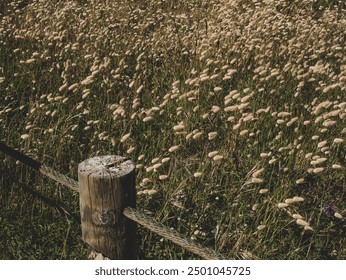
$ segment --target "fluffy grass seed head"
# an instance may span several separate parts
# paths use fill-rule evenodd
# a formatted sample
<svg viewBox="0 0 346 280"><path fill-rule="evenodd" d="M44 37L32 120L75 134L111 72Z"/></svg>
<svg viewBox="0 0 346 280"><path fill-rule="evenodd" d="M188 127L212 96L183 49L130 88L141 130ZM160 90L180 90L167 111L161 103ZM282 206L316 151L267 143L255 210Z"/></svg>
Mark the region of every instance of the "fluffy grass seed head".
<svg viewBox="0 0 346 280"><path fill-rule="evenodd" d="M296 222L298 225L302 226L306 227L304 226L309 226L309 223L302 219L297 219Z"/></svg>
<svg viewBox="0 0 346 280"><path fill-rule="evenodd" d="M262 225L264 224L260 225L257 227L257 231L258 229L259 231L265 229L266 227L266 225Z"/></svg>
<svg viewBox="0 0 346 280"><path fill-rule="evenodd" d="M129 134L125 134L121 139L120 142L122 143L126 142L129 138L131 134L132 133L127 133Z"/></svg>
<svg viewBox="0 0 346 280"><path fill-rule="evenodd" d="M339 219L343 219L343 217L340 213L336 212L335 211L334 216L335 218Z"/></svg>
<svg viewBox="0 0 346 280"><path fill-rule="evenodd" d="M278 203L277 206L279 208L285 208L289 206L289 204L285 203Z"/></svg>
<svg viewBox="0 0 346 280"><path fill-rule="evenodd" d="M24 134L20 136L21 139L26 140L31 136L28 134Z"/></svg>
<svg viewBox="0 0 346 280"><path fill-rule="evenodd" d="M170 176L166 175L160 175L159 178L161 180L165 180Z"/></svg>
<svg viewBox="0 0 346 280"><path fill-rule="evenodd" d="M264 194L268 193L269 189L260 189L259 192L260 194Z"/></svg>
<svg viewBox="0 0 346 280"><path fill-rule="evenodd" d="M221 155L215 155L213 158L214 161L219 161L223 159L224 157Z"/></svg>
<svg viewBox="0 0 346 280"><path fill-rule="evenodd" d="M172 153L178 150L179 149L179 145L175 145L175 146L170 147L168 151L171 153Z"/></svg>
<svg viewBox="0 0 346 280"><path fill-rule="evenodd" d="M250 183L253 184L259 184L263 183L263 179L255 177L253 179L252 177Z"/></svg>
<svg viewBox="0 0 346 280"><path fill-rule="evenodd" d="M299 214L294 214L291 216L295 219L299 219L303 220L303 217Z"/></svg>
<svg viewBox="0 0 346 280"><path fill-rule="evenodd" d="M211 151L213 152L209 152L208 155L209 158L213 158L215 156L220 152L217 151Z"/></svg>

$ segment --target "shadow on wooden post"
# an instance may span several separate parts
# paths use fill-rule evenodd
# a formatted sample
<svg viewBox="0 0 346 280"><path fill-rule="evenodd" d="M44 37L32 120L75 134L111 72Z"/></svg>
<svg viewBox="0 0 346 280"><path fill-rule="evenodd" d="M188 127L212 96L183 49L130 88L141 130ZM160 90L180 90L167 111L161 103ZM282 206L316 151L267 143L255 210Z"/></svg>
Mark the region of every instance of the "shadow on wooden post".
<svg viewBox="0 0 346 280"><path fill-rule="evenodd" d="M122 260L136 259L137 255L136 248L136 223L130 220L123 215L124 208L129 207L135 208L136 204L135 175L135 167L131 160L118 156L101 156L86 160L79 164L78 171L78 177L80 193L80 208L82 228L82 239L91 246L91 251L88 257L95 259L117 259Z"/></svg>

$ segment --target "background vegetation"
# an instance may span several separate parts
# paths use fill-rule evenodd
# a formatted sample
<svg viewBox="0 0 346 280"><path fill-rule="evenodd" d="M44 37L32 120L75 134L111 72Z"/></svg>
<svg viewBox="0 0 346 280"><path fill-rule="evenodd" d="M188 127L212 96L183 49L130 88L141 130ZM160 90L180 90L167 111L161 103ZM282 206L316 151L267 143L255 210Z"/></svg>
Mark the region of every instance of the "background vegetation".
<svg viewBox="0 0 346 280"><path fill-rule="evenodd" d="M153 217L183 234L232 258L291 259L346 259L345 223L346 207L345 203L346 67L346 6L344 1L310 0L295 1L291 0L214 0L80 1L39 0L15 1L5 0L0 5L0 140L70 177L76 178L78 163L92 156L110 154L129 155L137 164L138 208L148 210ZM0 159L0 259L85 259L87 247L80 239L78 196L1 154ZM139 259L187 259L195 256L147 231L139 229Z"/></svg>

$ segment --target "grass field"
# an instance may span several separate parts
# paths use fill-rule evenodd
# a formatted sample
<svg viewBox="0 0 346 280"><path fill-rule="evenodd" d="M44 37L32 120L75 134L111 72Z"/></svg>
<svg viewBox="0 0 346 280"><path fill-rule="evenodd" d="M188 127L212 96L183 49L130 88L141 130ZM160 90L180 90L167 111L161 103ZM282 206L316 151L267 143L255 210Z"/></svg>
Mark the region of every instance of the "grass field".
<svg viewBox="0 0 346 280"><path fill-rule="evenodd" d="M77 178L77 163L97 155L117 154L130 157L135 162L137 170L138 208L150 211L155 219L206 246L214 249L231 259L244 257L266 259L346 259L346 149L346 5L344 1L330 0L211 0L207 1L189 0L78 0L35 0L17 1L3 0L0 5L0 140L66 175ZM81 241L78 195L43 177L0 153L0 259L84 259L88 247ZM145 229L138 228L139 259L193 259L197 257Z"/></svg>

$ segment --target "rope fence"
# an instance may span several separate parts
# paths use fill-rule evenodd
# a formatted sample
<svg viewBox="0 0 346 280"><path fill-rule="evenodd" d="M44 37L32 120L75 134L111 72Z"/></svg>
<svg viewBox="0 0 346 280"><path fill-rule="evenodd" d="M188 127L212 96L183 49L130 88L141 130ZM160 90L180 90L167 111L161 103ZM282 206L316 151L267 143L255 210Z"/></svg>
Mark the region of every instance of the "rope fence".
<svg viewBox="0 0 346 280"><path fill-rule="evenodd" d="M135 209L129 207L124 209L124 215L128 218L134 221L155 233L171 241L187 250L196 254L205 259L209 260L213 260L226 259L222 255L218 253L211 249L203 247L200 245L185 238L179 233L174 230L167 227L158 222L151 217Z"/></svg>
<svg viewBox="0 0 346 280"><path fill-rule="evenodd" d="M187 250L207 260L214 260L225 259L225 257L213 250L202 246L195 242L186 238L176 231L156 221L156 220L140 211L137 210L133 207L127 207L123 209L122 214L129 219L139 224L153 232L169 240ZM80 192L79 184L78 182L35 160L15 150L1 142L0 143L0 151L1 151L11 157L14 158L39 172L64 186L65 186L76 192ZM101 219L109 220L108 214L104 212L100 213Z"/></svg>

